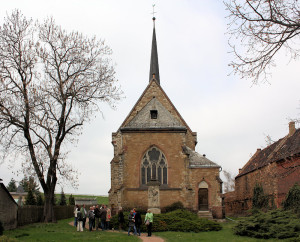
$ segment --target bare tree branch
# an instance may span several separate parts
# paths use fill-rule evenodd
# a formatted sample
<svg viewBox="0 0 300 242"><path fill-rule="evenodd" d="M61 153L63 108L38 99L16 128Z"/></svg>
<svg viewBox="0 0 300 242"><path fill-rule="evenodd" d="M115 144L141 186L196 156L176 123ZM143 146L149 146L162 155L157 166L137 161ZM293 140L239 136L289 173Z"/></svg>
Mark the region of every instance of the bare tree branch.
<svg viewBox="0 0 300 242"><path fill-rule="evenodd" d="M98 102L105 102L111 105L120 98L121 92L116 86L115 71L110 59L111 50L103 41L99 41L95 38L88 38L77 32L69 33L56 24L52 18L48 19L41 23L26 19L19 11L15 10L11 15L6 18L4 23L0 30L0 144L7 153L14 152L17 148L25 158L24 168L34 171L40 183L45 195L45 206L44 211L45 221L55 221L52 203L54 196L54 192L58 179L74 182L76 178L76 171L64 160L68 151L61 147L66 142L76 141L84 123L89 121L93 113L100 110Z"/></svg>
<svg viewBox="0 0 300 242"><path fill-rule="evenodd" d="M229 65L233 68L233 72L240 75L243 78L250 78L255 85L260 81L267 81L270 74L270 69L275 66L275 56L282 48L286 49L290 55L291 60L299 57L299 52L300 14L300 8L299 1L295 0L287 0L283 1L279 0L224 0L224 3L229 13L228 17L230 21L228 25L228 34L230 35L229 44L232 48L232 52L235 58ZM240 40L240 44L236 44L236 40Z"/></svg>

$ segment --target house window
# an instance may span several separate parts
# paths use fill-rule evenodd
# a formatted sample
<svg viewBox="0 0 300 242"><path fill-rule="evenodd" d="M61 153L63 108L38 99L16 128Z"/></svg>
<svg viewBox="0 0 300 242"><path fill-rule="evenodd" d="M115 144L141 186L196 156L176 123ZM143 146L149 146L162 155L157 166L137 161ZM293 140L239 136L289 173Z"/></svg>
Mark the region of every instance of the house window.
<svg viewBox="0 0 300 242"><path fill-rule="evenodd" d="M162 184L167 184L167 164L166 159L164 155L161 151L154 147L152 147L147 151L142 160L141 165L141 183L142 185L146 185L151 179L155 179L159 181Z"/></svg>
<svg viewBox="0 0 300 242"><path fill-rule="evenodd" d="M151 119L157 119L158 114L157 110L150 110L150 113Z"/></svg>

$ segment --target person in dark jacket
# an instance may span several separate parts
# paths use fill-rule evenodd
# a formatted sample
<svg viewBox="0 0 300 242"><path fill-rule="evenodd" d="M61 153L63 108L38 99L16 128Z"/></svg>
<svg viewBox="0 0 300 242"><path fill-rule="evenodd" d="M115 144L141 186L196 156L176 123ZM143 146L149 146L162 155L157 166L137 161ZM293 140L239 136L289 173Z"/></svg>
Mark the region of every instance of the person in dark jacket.
<svg viewBox="0 0 300 242"><path fill-rule="evenodd" d="M100 223L99 225L100 213L99 205L96 205L94 212L95 216L95 222L96 230L98 230Z"/></svg>
<svg viewBox="0 0 300 242"><path fill-rule="evenodd" d="M89 231L92 231L93 226L95 222L95 216L93 207L90 207L90 209L88 213L89 223Z"/></svg>
<svg viewBox="0 0 300 242"><path fill-rule="evenodd" d="M107 228L106 224L106 220L107 214L106 205L102 205L102 209L100 211L101 224L102 230L106 230Z"/></svg>
<svg viewBox="0 0 300 242"><path fill-rule="evenodd" d="M133 210L131 210L129 215L128 218L128 237L130 234L131 229L133 229L134 233L135 236L136 234L135 219L133 214Z"/></svg>
<svg viewBox="0 0 300 242"><path fill-rule="evenodd" d="M123 226L125 222L124 216L122 208L120 208L118 214L119 229L121 231L123 228Z"/></svg>
<svg viewBox="0 0 300 242"><path fill-rule="evenodd" d="M139 236L140 236L140 229L142 222L142 220L141 215L139 211L136 211L135 216L135 222L136 230Z"/></svg>

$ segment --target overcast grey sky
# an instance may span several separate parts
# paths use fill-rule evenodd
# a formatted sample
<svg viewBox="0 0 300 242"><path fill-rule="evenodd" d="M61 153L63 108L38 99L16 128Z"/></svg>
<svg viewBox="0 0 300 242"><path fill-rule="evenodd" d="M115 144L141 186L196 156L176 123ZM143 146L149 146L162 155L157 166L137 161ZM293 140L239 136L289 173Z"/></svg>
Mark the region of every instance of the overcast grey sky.
<svg viewBox="0 0 300 242"><path fill-rule="evenodd" d="M77 146L72 146L68 159L80 172L79 179L79 187L76 191L67 184L63 187L66 193L94 194L107 195L110 185L110 162L113 157L113 148L111 144L111 133L116 131L148 84L152 33L152 3L156 4L156 28L161 85L192 130L198 133L198 143L196 151L207 156L211 160L221 165L223 169L237 174L238 170L249 160L250 154L254 154L257 148L266 147L265 135L270 135L275 141L287 134L289 118L300 117L300 100L299 61L289 61L283 50L276 58L277 67L272 70L273 74L270 83L253 86L250 80L242 80L237 76L228 75L232 70L227 66L232 57L229 53L228 38L225 34L227 21L225 8L221 0L207 1L192 0L188 1L172 0L157 1L143 0L122 0L48 1L11 0L1 2L0 19L1 26L6 14L17 8L26 16L41 20L52 15L58 24L70 31L75 30L89 36L95 35L99 38L104 39L114 52L112 57L116 65L116 74L126 98L119 102L115 111L104 104L100 104L104 117L99 113L95 119L85 125ZM17 181L22 178L11 173L18 168L9 169L9 163L0 164L0 176L6 185L13 176ZM57 185L57 193L62 188Z"/></svg>

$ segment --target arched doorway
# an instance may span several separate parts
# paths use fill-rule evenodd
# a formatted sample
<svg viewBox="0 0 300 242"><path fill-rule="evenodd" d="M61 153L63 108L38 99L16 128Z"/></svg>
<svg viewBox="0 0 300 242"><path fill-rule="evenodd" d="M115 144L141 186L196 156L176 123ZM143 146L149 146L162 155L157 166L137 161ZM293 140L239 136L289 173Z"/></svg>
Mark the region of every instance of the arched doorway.
<svg viewBox="0 0 300 242"><path fill-rule="evenodd" d="M199 211L207 211L208 209L208 185L205 181L201 181L203 182L200 182L198 192L198 207Z"/></svg>

